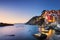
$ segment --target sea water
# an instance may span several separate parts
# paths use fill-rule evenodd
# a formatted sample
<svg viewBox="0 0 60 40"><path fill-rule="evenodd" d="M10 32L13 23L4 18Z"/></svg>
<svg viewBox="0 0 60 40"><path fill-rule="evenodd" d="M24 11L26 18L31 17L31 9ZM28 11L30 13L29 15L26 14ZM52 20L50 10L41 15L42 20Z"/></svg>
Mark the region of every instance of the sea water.
<svg viewBox="0 0 60 40"><path fill-rule="evenodd" d="M10 26L0 27L0 40L36 40L36 38L34 38L33 34L38 33L38 26L36 25L31 25L19 24L15 24L14 26Z"/></svg>
<svg viewBox="0 0 60 40"><path fill-rule="evenodd" d="M19 24L14 24L14 26L10 26L0 27L0 40L38 40L32 35L38 33L39 33L38 30L38 26L36 25L31 25ZM55 35L50 39L53 40L60 40L60 35Z"/></svg>

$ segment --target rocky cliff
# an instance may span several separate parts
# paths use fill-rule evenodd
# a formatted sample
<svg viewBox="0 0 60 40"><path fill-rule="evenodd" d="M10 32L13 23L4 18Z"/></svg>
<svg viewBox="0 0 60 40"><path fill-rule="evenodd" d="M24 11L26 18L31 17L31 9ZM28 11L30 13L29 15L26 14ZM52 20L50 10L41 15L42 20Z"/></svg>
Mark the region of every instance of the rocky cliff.
<svg viewBox="0 0 60 40"><path fill-rule="evenodd" d="M40 24L40 20L41 18L40 17L42 16L34 16L36 17L32 17L26 24L35 25L39 25Z"/></svg>
<svg viewBox="0 0 60 40"><path fill-rule="evenodd" d="M60 22L60 10L43 10L40 16L36 16L31 18L26 24L34 25L38 25L41 24L41 20L40 22L42 15L44 18L46 14L50 13L54 13L58 15L58 22Z"/></svg>

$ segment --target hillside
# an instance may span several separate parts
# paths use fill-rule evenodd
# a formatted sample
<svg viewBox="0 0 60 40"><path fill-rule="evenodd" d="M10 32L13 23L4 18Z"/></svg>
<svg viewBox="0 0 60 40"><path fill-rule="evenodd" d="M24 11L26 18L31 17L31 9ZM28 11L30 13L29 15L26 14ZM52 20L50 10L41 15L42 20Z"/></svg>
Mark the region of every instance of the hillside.
<svg viewBox="0 0 60 40"><path fill-rule="evenodd" d="M35 25L40 25L41 24L41 20L40 22L42 15L44 18L46 14L50 13L54 14L54 13L58 15L58 21L60 24L60 10L43 10L40 16L35 16L30 19L26 24Z"/></svg>
<svg viewBox="0 0 60 40"><path fill-rule="evenodd" d="M0 27L5 26L13 26L15 24L4 23L0 23Z"/></svg>

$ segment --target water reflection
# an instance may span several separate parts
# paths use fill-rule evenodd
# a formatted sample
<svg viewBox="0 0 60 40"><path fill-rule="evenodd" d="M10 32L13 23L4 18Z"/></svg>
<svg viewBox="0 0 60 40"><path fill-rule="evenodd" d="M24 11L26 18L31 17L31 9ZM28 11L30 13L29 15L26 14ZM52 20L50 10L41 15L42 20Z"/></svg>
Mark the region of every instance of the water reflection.
<svg viewBox="0 0 60 40"><path fill-rule="evenodd" d="M19 24L12 26L0 27L0 39L3 40L21 40L19 39L24 40L26 39L27 40L36 40L32 35L38 32L37 28L38 30L37 26L33 25L34 26L30 25L17 25Z"/></svg>

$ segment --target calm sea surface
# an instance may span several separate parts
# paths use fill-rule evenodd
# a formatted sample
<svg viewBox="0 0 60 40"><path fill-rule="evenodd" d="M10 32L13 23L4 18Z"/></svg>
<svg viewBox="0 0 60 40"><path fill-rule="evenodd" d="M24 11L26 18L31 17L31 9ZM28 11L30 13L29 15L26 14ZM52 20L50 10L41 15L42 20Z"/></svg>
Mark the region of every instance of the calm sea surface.
<svg viewBox="0 0 60 40"><path fill-rule="evenodd" d="M33 34L38 33L38 26L34 25L30 25L18 24L13 25L15 26L10 26L0 27L0 40L36 40L38 39L34 38ZM55 40L60 40L60 35L56 35L52 38ZM52 40L52 39L51 38L51 40Z"/></svg>
<svg viewBox="0 0 60 40"><path fill-rule="evenodd" d="M35 25L30 25L18 24L13 25L15 26L10 26L0 27L0 40L36 40L33 36L33 34L38 33L38 27Z"/></svg>

